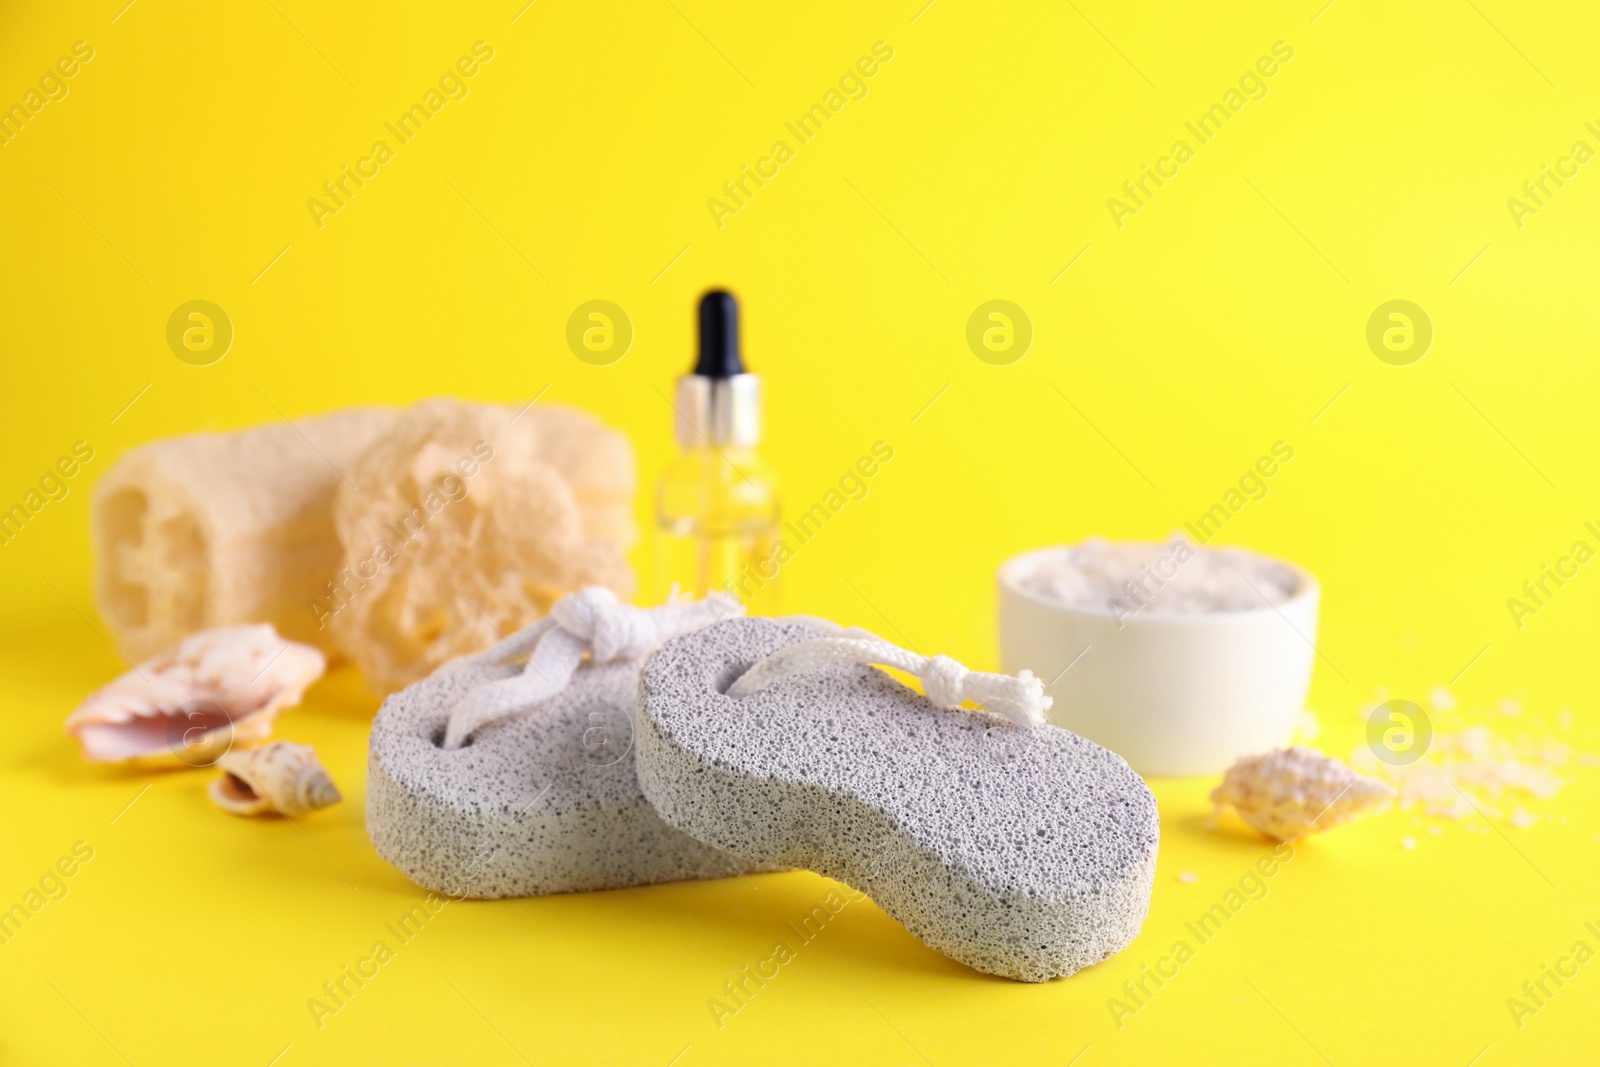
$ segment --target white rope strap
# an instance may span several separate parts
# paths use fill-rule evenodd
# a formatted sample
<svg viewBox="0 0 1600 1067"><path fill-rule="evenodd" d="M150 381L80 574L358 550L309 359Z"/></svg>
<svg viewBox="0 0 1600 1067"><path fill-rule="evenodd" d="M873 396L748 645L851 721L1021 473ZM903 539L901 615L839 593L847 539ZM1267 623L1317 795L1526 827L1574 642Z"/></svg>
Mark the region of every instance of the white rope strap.
<svg viewBox="0 0 1600 1067"><path fill-rule="evenodd" d="M700 601L673 601L648 609L621 603L609 589L591 586L562 597L552 605L550 617L532 625L480 653L454 661L446 669L500 663L526 657L526 664L520 673L476 687L451 709L443 745L447 749L458 749L473 732L491 722L530 707L563 691L587 654L592 663L641 660L667 640L743 611L736 599L718 593Z"/></svg>
<svg viewBox="0 0 1600 1067"><path fill-rule="evenodd" d="M923 657L859 629L844 630L829 624L840 635L808 639L785 647L759 661L734 682L726 692L733 697L745 697L814 668L831 662L851 662L892 667L913 675L922 682L927 698L939 708L953 709L969 699L1025 728L1043 724L1052 700L1044 695L1042 682L1026 669L1017 676L971 671L957 661L942 655Z"/></svg>

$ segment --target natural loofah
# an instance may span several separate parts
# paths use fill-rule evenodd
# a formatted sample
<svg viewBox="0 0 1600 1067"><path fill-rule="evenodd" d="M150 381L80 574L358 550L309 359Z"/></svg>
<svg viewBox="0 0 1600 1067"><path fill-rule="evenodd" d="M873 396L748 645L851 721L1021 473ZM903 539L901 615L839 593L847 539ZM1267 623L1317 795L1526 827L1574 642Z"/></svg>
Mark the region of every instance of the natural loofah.
<svg viewBox="0 0 1600 1067"><path fill-rule="evenodd" d="M377 852L421 887L458 897L499 898L606 889L739 873L734 859L672 828L660 819L641 793L634 770L633 731L639 668L636 662L582 665L563 691L520 714L478 727L464 747L446 751L442 746L450 709L479 687L515 676L518 667L473 665L443 671L386 699L371 734L367 791L367 827Z"/></svg>
<svg viewBox="0 0 1600 1067"><path fill-rule="evenodd" d="M819 637L822 631L795 622L735 618L668 641L647 664L641 678L637 746L639 779L645 795L667 822L750 863L804 867L862 890L929 946L981 971L1033 982L1069 974L1117 953L1137 935L1148 908L1160 836L1153 794L1121 758L1059 727L1019 725L987 712L938 707L881 671L853 662L820 662L748 696L728 696L728 687L759 661L785 647ZM1039 709L1014 702L1037 687L1031 678L1003 688L992 675L982 678L1020 722ZM946 664L916 658L946 688L962 678Z"/></svg>
<svg viewBox="0 0 1600 1067"><path fill-rule="evenodd" d="M635 581L623 553L636 536L630 513L635 482L631 448L625 436L581 412L538 404L519 408L435 400L415 406L356 460L334 506L335 525L345 549L344 563L315 606L324 622L378 691L390 691L417 680L452 658L485 648L503 636L545 616L558 596L592 583L629 597Z"/></svg>
<svg viewBox="0 0 1600 1067"><path fill-rule="evenodd" d="M169 648L196 631L232 624L270 622L286 637L334 651L331 632L320 630L306 604L339 567L342 554L331 515L337 489L361 450L393 424L399 414L384 408L356 408L289 423L285 420L231 433L198 433L149 443L124 454L95 486L91 504L95 602L121 652L136 662Z"/></svg>

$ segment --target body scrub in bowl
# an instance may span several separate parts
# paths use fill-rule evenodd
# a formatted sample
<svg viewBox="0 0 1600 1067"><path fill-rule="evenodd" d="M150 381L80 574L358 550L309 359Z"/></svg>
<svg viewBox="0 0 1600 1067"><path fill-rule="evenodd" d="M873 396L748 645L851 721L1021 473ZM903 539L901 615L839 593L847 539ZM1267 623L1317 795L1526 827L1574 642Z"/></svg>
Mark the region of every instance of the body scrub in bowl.
<svg viewBox="0 0 1600 1067"><path fill-rule="evenodd" d="M1311 575L1292 565L1240 549L1210 549L1176 538L1164 543L1086 541L1080 545L1038 549L1007 560L998 571L1001 669L1009 674L1029 669L1044 680L1054 702L1050 720L1121 754L1137 772L1147 776L1219 774L1238 757L1287 744L1302 712L1314 657L1319 589Z"/></svg>

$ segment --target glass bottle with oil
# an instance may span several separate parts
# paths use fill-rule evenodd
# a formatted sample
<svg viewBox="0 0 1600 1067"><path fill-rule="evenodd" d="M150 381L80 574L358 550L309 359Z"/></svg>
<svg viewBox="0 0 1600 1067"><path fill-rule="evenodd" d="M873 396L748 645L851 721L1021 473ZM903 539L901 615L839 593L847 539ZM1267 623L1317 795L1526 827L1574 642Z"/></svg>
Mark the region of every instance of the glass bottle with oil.
<svg viewBox="0 0 1600 1067"><path fill-rule="evenodd" d="M672 587L700 598L715 590L732 594L753 614L776 614L779 609L779 499L775 481L757 451L761 434L760 377L745 371L740 348L738 303L730 292L715 290L704 294L699 305L699 352L693 372L677 380L675 432L683 452L665 470L656 489L659 599Z"/></svg>

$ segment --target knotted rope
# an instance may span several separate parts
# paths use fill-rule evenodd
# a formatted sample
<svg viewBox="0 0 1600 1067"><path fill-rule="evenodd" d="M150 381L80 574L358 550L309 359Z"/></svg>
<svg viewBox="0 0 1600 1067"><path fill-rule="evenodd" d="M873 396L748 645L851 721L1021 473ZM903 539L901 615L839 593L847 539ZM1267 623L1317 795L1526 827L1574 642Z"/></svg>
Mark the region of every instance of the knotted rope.
<svg viewBox="0 0 1600 1067"><path fill-rule="evenodd" d="M717 593L700 601L672 601L653 608L641 608L620 602L608 588L591 586L562 597L553 604L549 617L524 629L480 653L454 661L446 669L501 663L526 657L526 664L520 673L476 687L451 709L443 745L444 749L458 749L471 734L484 725L530 707L563 691L587 654L591 662L604 663L642 660L668 639L742 612L742 606L732 597Z"/></svg>
<svg viewBox="0 0 1600 1067"><path fill-rule="evenodd" d="M892 667L913 675L922 682L927 699L940 708L953 709L970 700L1024 728L1043 724L1052 699L1045 696L1043 683L1026 669L1016 676L971 671L959 662L943 655L927 657L908 651L863 630L838 628L835 624L807 618L805 623L834 631L835 636L818 637L789 645L760 660L733 683L727 691L729 696L744 697L829 662L851 662Z"/></svg>

